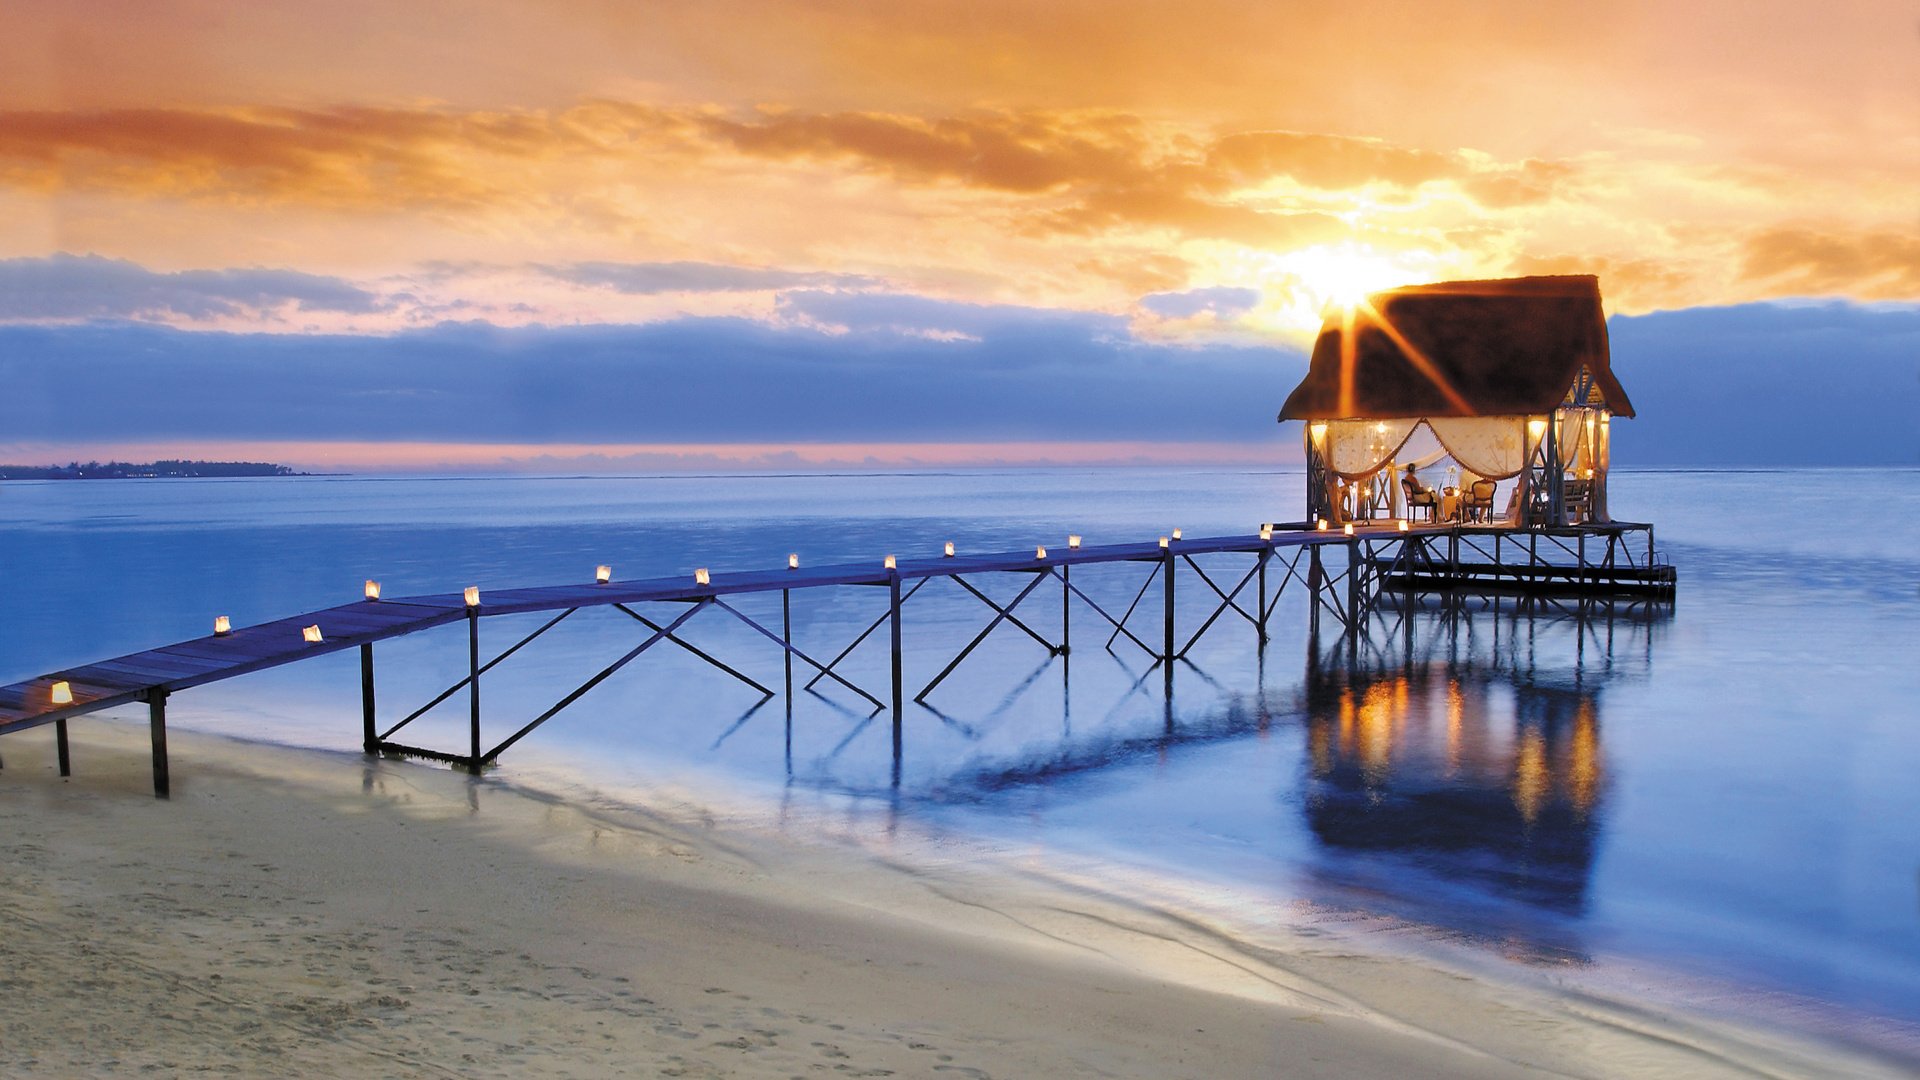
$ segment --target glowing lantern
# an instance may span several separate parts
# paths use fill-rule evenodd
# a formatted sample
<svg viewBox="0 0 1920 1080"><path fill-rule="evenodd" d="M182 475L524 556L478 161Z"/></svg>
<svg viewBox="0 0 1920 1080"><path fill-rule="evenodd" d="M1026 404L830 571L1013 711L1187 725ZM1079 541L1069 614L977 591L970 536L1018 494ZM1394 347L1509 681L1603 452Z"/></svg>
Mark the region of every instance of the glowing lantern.
<svg viewBox="0 0 1920 1080"><path fill-rule="evenodd" d="M319 643L323 641L323 636L320 627L316 624L304 627L302 631L304 641L308 643Z"/></svg>
<svg viewBox="0 0 1920 1080"><path fill-rule="evenodd" d="M70 683L65 680L53 682L50 688L50 700L52 704L61 705L73 703L73 696Z"/></svg>
<svg viewBox="0 0 1920 1080"><path fill-rule="evenodd" d="M1177 541L1182 539L1182 530L1176 527L1172 530L1171 537L1173 540Z"/></svg>
<svg viewBox="0 0 1920 1080"><path fill-rule="evenodd" d="M464 589L463 596L465 605L469 608L477 608L480 604L480 593L477 586L469 586Z"/></svg>
<svg viewBox="0 0 1920 1080"><path fill-rule="evenodd" d="M1169 537L1163 536L1158 539L1158 544L1161 549L1169 549Z"/></svg>
<svg viewBox="0 0 1920 1080"><path fill-rule="evenodd" d="M797 553L793 553L789 555L787 566L789 570L797 570L799 567L799 557Z"/></svg>
<svg viewBox="0 0 1920 1080"><path fill-rule="evenodd" d="M1046 549L1044 546L1037 546L1035 558L1038 560L1045 560L1047 556Z"/></svg>
<svg viewBox="0 0 1920 1080"><path fill-rule="evenodd" d="M1317 531L1327 531L1329 528L1329 523L1327 519L1323 518L1319 518L1316 522L1316 527Z"/></svg>
<svg viewBox="0 0 1920 1080"><path fill-rule="evenodd" d="M230 618L225 615L219 615L214 621L214 634L217 636L223 636L228 634L231 630Z"/></svg>
<svg viewBox="0 0 1920 1080"><path fill-rule="evenodd" d="M1343 525L1343 533L1348 536L1354 535L1354 525L1350 522Z"/></svg>
<svg viewBox="0 0 1920 1080"><path fill-rule="evenodd" d="M891 571L897 569L896 557L889 553L884 560L884 568Z"/></svg>
<svg viewBox="0 0 1920 1080"><path fill-rule="evenodd" d="M595 567L595 582L598 584L605 584L609 583L611 579L612 569L610 565L603 564Z"/></svg>
<svg viewBox="0 0 1920 1080"><path fill-rule="evenodd" d="M1068 540L1068 545L1069 549L1079 549L1083 538L1079 535L1069 535Z"/></svg>
<svg viewBox="0 0 1920 1080"><path fill-rule="evenodd" d="M1273 528L1271 524L1267 523L1263 523L1259 532L1259 536L1262 541L1270 541L1273 536Z"/></svg>
<svg viewBox="0 0 1920 1080"><path fill-rule="evenodd" d="M702 568L695 569L694 576L696 585L701 586L706 586L710 585L710 574L708 568Z"/></svg>
<svg viewBox="0 0 1920 1080"><path fill-rule="evenodd" d="M951 540L944 543L944 557L955 557L955 545Z"/></svg>
<svg viewBox="0 0 1920 1080"><path fill-rule="evenodd" d="M1410 525L1409 521L1403 519L1398 522L1398 530L1402 532L1406 532L1410 530Z"/></svg>
<svg viewBox="0 0 1920 1080"><path fill-rule="evenodd" d="M379 582L371 579L367 579L364 584L364 596L367 601L379 601L381 593L381 587Z"/></svg>

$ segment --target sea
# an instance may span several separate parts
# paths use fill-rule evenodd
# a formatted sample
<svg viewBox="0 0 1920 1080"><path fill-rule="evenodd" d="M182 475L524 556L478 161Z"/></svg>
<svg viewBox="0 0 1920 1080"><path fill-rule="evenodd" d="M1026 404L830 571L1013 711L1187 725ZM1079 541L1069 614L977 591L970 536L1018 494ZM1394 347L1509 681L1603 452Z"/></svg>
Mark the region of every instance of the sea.
<svg viewBox="0 0 1920 1080"><path fill-rule="evenodd" d="M907 598L902 631L908 699L897 739L890 714L799 660L789 698L782 651L747 620L777 633L789 617L796 647L840 676L883 701L890 691L886 626L887 590L846 586L742 598L738 617L713 608L611 676L506 752L488 782L559 783L642 804L661 791L724 808L733 819L858 844L883 836L932 838L942 856L1016 853L1162 905L1194 904L1250 928L1320 916L1383 942L1603 987L1619 986L1920 1062L1920 470L1615 470L1610 481L1614 516L1653 523L1657 556L1679 568L1672 606L1466 605L1457 610L1384 608L1364 639L1348 643L1329 617L1314 631L1304 564L1271 563L1264 643L1248 556L1213 556L1175 579L1181 659L1168 669L1147 653L1160 634L1160 586L1149 563L1077 567L1068 594L1055 579L1008 573L929 583ZM217 614L243 625L352 601L373 578L389 596L589 581L600 563L622 578L849 562L1058 545L1252 533L1261 522L1303 518L1304 476L1281 470L1112 468L562 477L312 477L0 483L0 684L208 633ZM348 752L360 746L359 659L352 651L175 695L172 726ZM612 608L579 611L486 673L482 696L490 744L542 713L652 633ZM463 625L384 642L375 651L382 726L425 704L467 672ZM458 693L393 737L458 753L466 748L466 696ZM483 660L521 641L549 616L483 619Z"/></svg>

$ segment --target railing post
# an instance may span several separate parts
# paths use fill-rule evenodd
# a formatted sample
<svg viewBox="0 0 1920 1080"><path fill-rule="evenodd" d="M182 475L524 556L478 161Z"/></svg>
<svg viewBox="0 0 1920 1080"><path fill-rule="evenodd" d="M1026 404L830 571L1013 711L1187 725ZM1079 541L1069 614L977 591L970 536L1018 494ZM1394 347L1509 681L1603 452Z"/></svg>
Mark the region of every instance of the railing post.
<svg viewBox="0 0 1920 1080"><path fill-rule="evenodd" d="M363 752L368 755L376 755L378 748L378 737L375 714L375 687L373 661L373 644L369 642L360 645L361 675L361 688L363 719Z"/></svg>
<svg viewBox="0 0 1920 1080"><path fill-rule="evenodd" d="M59 776L66 777L71 775L69 746L67 724L65 718L55 721L56 746L58 765Z"/></svg>
<svg viewBox="0 0 1920 1080"><path fill-rule="evenodd" d="M1319 628L1323 589L1325 585L1321 554L1321 545L1313 542L1309 549L1310 562L1309 575L1309 587L1311 598L1309 628L1310 633L1317 636Z"/></svg>
<svg viewBox="0 0 1920 1080"><path fill-rule="evenodd" d="M468 607L467 612L469 628L470 662L469 690L470 708L470 741L469 772L477 776L482 772L481 751L481 720L478 621L478 611L476 607Z"/></svg>
<svg viewBox="0 0 1920 1080"><path fill-rule="evenodd" d="M146 697L149 707L149 719L152 744L152 766L155 798L170 799L170 787L166 738L166 700L169 692L159 687L147 691Z"/></svg>

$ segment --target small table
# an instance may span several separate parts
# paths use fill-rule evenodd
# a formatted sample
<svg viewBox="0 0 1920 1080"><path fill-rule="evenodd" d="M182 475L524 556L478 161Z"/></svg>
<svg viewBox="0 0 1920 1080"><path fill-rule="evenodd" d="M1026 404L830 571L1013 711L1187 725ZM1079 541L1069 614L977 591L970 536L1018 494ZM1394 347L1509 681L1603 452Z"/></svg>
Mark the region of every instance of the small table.
<svg viewBox="0 0 1920 1080"><path fill-rule="evenodd" d="M1460 490L1454 487L1447 487L1442 489L1439 502L1440 520L1448 522L1459 522L1462 505L1462 498Z"/></svg>

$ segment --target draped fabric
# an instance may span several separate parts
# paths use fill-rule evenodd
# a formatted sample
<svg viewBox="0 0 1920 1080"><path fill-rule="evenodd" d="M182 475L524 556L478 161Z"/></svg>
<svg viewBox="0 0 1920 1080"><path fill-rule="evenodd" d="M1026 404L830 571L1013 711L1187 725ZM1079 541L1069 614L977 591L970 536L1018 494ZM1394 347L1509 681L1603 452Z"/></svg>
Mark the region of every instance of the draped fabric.
<svg viewBox="0 0 1920 1080"><path fill-rule="evenodd" d="M1500 417L1429 418L1426 422L1447 452L1467 471L1479 477L1500 480L1518 475L1525 467L1528 450L1524 418L1505 415Z"/></svg>
<svg viewBox="0 0 1920 1080"><path fill-rule="evenodd" d="M1328 422L1326 461L1330 471L1347 480L1362 479L1376 472L1397 452L1421 421L1417 418L1409 420L1337 420Z"/></svg>

